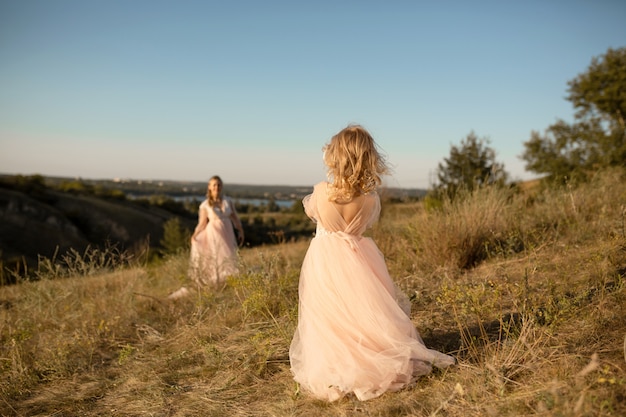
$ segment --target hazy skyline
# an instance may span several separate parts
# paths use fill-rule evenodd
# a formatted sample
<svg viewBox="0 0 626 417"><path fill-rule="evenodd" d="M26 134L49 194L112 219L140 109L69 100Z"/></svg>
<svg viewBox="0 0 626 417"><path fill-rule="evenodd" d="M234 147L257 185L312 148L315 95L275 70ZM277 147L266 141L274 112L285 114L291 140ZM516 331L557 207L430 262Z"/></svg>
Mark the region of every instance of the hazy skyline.
<svg viewBox="0 0 626 417"><path fill-rule="evenodd" d="M443 158L471 132L488 139L513 179L529 178L519 157L533 130L542 132L560 118L571 122L574 110L566 99L567 82L586 71L593 57L626 45L626 1L430 2L415 1L269 2L22 0L0 0L0 173L49 175L99 179L114 178L203 181L218 173L226 183L293 185L311 185L325 178L321 148L333 134L350 123L360 123L371 132L395 169L387 182L391 187L426 188Z"/></svg>

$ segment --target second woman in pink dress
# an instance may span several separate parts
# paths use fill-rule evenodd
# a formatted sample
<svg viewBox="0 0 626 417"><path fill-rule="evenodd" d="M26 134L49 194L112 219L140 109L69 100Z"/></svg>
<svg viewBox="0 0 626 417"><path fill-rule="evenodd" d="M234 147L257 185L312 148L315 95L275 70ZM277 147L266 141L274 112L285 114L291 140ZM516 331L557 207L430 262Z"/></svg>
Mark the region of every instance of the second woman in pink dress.
<svg viewBox="0 0 626 417"><path fill-rule="evenodd" d="M191 238L190 261L190 277L200 287L211 286L215 287L223 285L228 276L234 275L238 272L237 241L233 228L237 228L240 245L244 238L242 225L231 199L223 195L223 182L219 176L214 176L208 181L207 199L200 204L198 215L198 224Z"/></svg>

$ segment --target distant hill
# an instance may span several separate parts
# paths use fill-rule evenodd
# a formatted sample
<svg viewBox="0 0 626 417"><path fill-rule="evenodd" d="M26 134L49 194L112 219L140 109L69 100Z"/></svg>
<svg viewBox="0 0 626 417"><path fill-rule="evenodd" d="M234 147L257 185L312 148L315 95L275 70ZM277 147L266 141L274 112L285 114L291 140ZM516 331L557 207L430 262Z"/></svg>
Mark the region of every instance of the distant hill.
<svg viewBox="0 0 626 417"><path fill-rule="evenodd" d="M57 191L37 182L14 184L0 181L0 259L6 267L13 268L26 265L30 268L36 267L38 255L50 258L57 254L65 254L70 247L82 252L88 246L100 247L109 244L118 245L121 250L131 249L135 246L148 243L156 247L163 234L163 224L175 214L155 206L143 204L124 199L105 198L87 195L75 195L71 193ZM185 227L195 227L196 217L182 218Z"/></svg>

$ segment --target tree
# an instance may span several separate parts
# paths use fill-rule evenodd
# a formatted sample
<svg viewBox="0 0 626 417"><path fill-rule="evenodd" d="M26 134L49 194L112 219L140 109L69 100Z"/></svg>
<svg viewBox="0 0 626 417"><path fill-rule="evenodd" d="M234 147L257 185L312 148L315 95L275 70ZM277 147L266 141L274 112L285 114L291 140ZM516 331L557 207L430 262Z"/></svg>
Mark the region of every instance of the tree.
<svg viewBox="0 0 626 417"><path fill-rule="evenodd" d="M459 146L451 145L450 156L438 165L437 172L438 183L435 188L452 196L460 189L472 190L483 185L504 184L508 176L503 164L496 162L496 152L488 146L489 142L487 138L479 139L474 132L470 132Z"/></svg>
<svg viewBox="0 0 626 417"><path fill-rule="evenodd" d="M609 123L610 129L625 129L626 105L626 47L614 50L609 48L606 54L602 57L594 57L591 64L586 73L581 74L576 78L568 82L569 88L569 99L577 110L576 116L577 120L596 116Z"/></svg>
<svg viewBox="0 0 626 417"><path fill-rule="evenodd" d="M626 48L609 49L604 56L594 57L587 71L568 82L568 93L567 100L571 102L576 110L574 124L569 124L559 119L555 124L548 127L543 136L535 131L531 132L531 139L524 143L525 150L521 157L526 163L526 169L536 173L550 174L557 178L564 179L580 176L603 167L626 164Z"/></svg>
<svg viewBox="0 0 626 417"><path fill-rule="evenodd" d="M189 243L190 234L189 231L183 228L181 221L178 217L172 217L165 222L163 226L163 237L160 241L164 253L169 254L177 253L180 249L186 248Z"/></svg>

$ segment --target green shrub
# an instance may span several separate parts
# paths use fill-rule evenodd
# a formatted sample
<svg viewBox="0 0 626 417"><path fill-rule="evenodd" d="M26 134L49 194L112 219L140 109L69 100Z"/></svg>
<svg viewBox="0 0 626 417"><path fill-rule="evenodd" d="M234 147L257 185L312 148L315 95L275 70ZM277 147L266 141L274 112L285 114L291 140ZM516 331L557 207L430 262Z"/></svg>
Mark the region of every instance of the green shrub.
<svg viewBox="0 0 626 417"><path fill-rule="evenodd" d="M180 219L177 217L172 217L163 224L163 238L159 241L162 247L162 251L166 254L173 254L188 248L190 243L190 231L182 226Z"/></svg>

